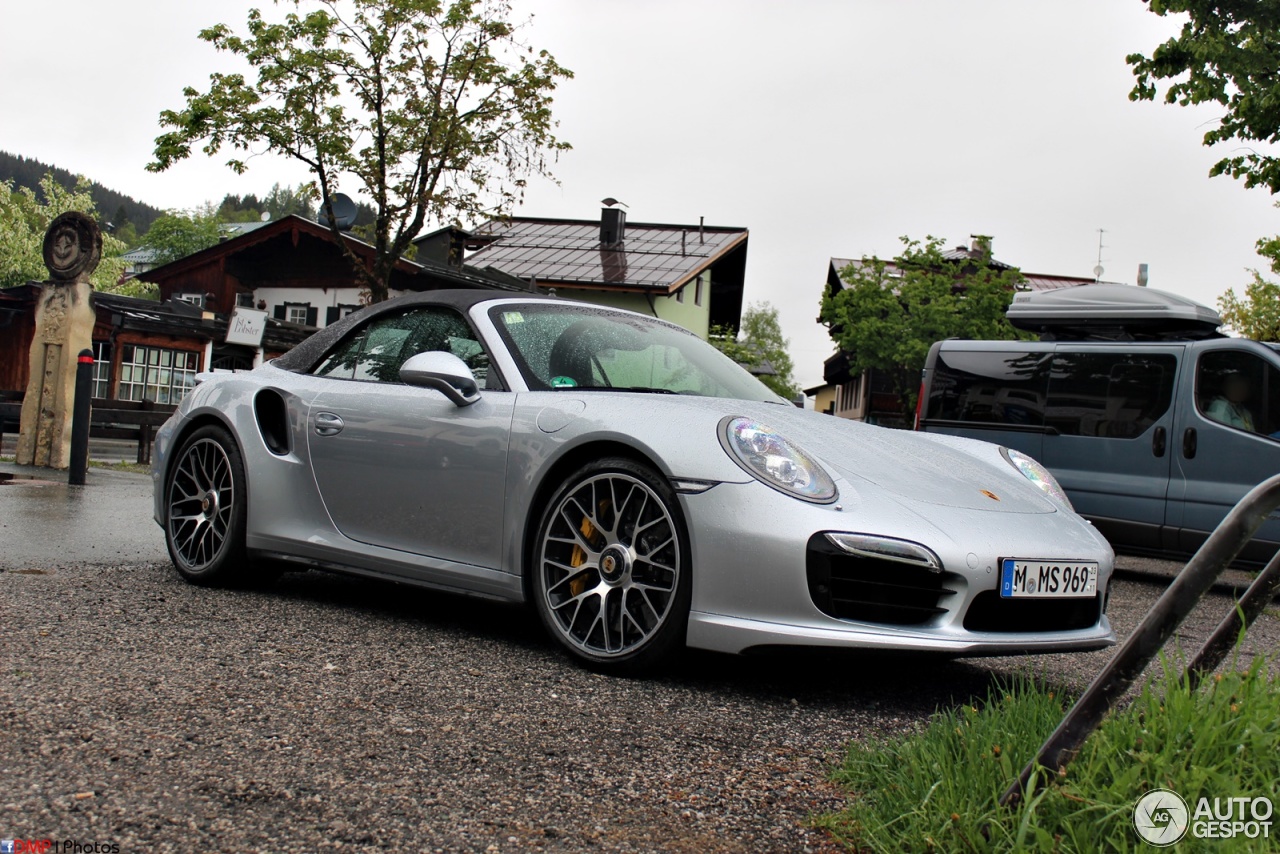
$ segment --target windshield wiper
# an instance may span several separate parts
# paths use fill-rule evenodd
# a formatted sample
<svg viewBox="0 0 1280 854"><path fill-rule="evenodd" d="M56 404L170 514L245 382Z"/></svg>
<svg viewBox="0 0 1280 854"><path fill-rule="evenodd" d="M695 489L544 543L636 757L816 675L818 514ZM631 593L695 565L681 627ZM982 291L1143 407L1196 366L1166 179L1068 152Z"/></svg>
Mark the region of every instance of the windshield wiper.
<svg viewBox="0 0 1280 854"><path fill-rule="evenodd" d="M633 386L562 386L552 388L553 391L564 392L593 391L608 391L663 394L678 394L680 393L670 389L655 387Z"/></svg>

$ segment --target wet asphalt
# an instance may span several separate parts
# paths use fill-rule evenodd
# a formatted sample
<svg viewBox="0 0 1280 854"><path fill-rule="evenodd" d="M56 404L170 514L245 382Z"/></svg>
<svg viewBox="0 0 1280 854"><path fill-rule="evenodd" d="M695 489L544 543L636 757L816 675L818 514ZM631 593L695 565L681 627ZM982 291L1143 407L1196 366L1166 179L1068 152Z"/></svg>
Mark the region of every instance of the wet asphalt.
<svg viewBox="0 0 1280 854"><path fill-rule="evenodd" d="M690 652L662 676L641 680L601 677L569 663L526 610L322 573L290 573L268 589L218 590L188 586L169 566L160 529L152 520L148 476L95 468L84 487L69 487L61 473L0 463L0 722L0 838L54 839L117 846L119 851L827 851L834 844L811 826L812 815L838 807L844 796L825 779L847 742L886 739L918 728L938 706L980 699L1002 678L1024 672L1078 692L1115 652L973 660L791 652L744 658ZM1122 638L1132 631L1179 564L1123 558L1109 613ZM1179 632L1179 642L1192 649L1230 605L1219 591ZM1245 655L1276 651L1280 621L1273 607L1249 635Z"/></svg>

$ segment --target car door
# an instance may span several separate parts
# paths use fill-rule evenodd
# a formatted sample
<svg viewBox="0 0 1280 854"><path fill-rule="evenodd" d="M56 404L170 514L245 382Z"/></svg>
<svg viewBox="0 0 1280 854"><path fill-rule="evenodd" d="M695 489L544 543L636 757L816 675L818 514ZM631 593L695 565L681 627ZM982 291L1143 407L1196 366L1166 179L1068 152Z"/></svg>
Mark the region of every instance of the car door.
<svg viewBox="0 0 1280 854"><path fill-rule="evenodd" d="M1171 523L1180 529L1178 546L1187 551L1196 549L1236 503L1254 486L1280 471L1280 359L1257 344L1226 340L1199 345L1195 353L1194 382L1184 382L1174 445L1177 471L1171 497ZM1245 557L1265 561L1280 540L1280 520L1273 514L1258 532L1257 537L1274 545L1252 547Z"/></svg>
<svg viewBox="0 0 1280 854"><path fill-rule="evenodd" d="M1120 345L1092 346L1058 345L1049 374L1045 421L1047 429L1041 459L1063 486L1078 513L1089 518L1114 544L1156 549L1161 547L1172 465L1171 438L1175 417L1174 397L1184 346L1178 345L1143 345L1139 348Z"/></svg>
<svg viewBox="0 0 1280 854"><path fill-rule="evenodd" d="M366 544L494 569L500 568L505 476L514 394L486 388L488 358L470 326L460 314L443 306L420 306L395 315L380 317L336 347L314 372L330 379L311 402L308 418L309 444L317 487L336 527L347 537ZM410 355L431 350L447 350L469 362L483 390L479 402L460 408L438 391L400 383L398 368Z"/></svg>

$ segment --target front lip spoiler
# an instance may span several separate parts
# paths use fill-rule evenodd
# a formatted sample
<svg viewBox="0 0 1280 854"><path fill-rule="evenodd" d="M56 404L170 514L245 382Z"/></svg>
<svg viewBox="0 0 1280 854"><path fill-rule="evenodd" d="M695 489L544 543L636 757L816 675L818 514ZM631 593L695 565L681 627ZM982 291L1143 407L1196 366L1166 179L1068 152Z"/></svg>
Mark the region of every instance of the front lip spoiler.
<svg viewBox="0 0 1280 854"><path fill-rule="evenodd" d="M967 633L963 636L882 630L851 623L846 626L816 625L796 625L694 611L690 614L687 642L691 647L738 654L755 647L818 647L852 649L877 649L934 653L952 657L992 657L1094 650L1114 645L1116 637L1106 616L1091 628L1053 633L1022 633L1003 635L988 633Z"/></svg>

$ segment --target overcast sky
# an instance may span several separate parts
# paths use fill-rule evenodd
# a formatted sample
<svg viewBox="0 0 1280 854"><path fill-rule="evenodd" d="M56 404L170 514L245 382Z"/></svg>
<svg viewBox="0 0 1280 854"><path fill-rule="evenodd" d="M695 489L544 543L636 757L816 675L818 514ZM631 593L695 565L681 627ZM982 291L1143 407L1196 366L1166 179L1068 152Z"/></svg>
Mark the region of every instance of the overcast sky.
<svg viewBox="0 0 1280 854"><path fill-rule="evenodd" d="M975 233L994 235L995 257L1031 272L1092 276L1102 234L1104 279L1133 283L1139 262L1150 264L1150 284L1212 305L1221 292L1248 282L1256 238L1280 231L1280 216L1266 192L1206 174L1219 155L1199 143L1215 112L1128 101L1132 80L1124 55L1148 50L1178 30L1179 22L1155 17L1140 0L1075 0L1071 3L1024 0L789 0L515 0L517 12L536 16L527 37L576 73L555 98L561 136L575 146L555 168L562 185L534 183L519 214L595 218L606 195L627 202L631 220L749 227L746 297L778 306L802 385L816 384L831 346L824 328L814 322L830 256L894 255L900 235L936 235L957 246ZM161 208L189 208L231 192L263 194L276 181L292 184L308 177L300 168L267 156L255 157L242 178L200 153L159 176L146 172L160 110L181 107L183 85L204 86L209 72L230 62L195 37L200 28L220 21L241 29L253 0L196 4L159 0L63 0L57 4L0 0L7 49L0 56L0 149L58 165Z"/></svg>

